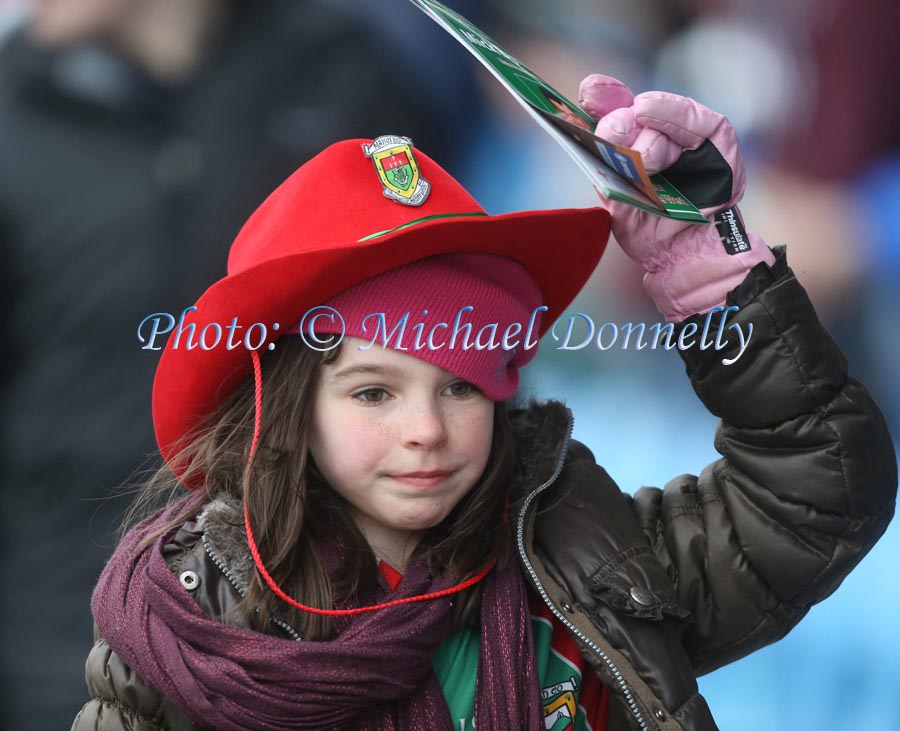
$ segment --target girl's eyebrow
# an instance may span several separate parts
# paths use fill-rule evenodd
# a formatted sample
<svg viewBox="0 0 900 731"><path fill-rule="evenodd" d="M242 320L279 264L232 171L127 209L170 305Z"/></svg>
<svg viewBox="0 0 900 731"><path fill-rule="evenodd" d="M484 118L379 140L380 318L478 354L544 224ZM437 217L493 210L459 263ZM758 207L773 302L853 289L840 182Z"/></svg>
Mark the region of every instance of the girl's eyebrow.
<svg viewBox="0 0 900 731"><path fill-rule="evenodd" d="M349 378L358 375L365 375L388 376L399 377L402 373L401 369L395 366L388 365L366 364L356 364L358 365L349 366L338 371L328 379L333 382Z"/></svg>

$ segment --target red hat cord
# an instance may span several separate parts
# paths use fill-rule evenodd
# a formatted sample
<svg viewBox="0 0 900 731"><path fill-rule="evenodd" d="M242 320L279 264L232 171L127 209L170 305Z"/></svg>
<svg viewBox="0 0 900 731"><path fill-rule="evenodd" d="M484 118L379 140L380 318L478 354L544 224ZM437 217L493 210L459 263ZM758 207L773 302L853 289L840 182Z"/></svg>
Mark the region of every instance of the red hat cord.
<svg viewBox="0 0 900 731"><path fill-rule="evenodd" d="M457 593L476 584L486 577L496 564L499 557L494 557L487 566L478 573L466 580L446 589L417 596L394 600L374 605L349 609L323 609L305 605L288 596L278 585L267 570L261 557L253 535L248 508L245 503L244 510L244 520L248 543L255 565L269 588L281 599L293 607L313 614L327 616L350 616L378 610L403 604L434 599ZM255 387L255 403L254 426L247 468L249 472L258 445L261 423L262 401L262 377L259 356L255 350L251 350ZM504 507L508 509L508 496L504 495ZM504 509L504 523L508 519Z"/></svg>

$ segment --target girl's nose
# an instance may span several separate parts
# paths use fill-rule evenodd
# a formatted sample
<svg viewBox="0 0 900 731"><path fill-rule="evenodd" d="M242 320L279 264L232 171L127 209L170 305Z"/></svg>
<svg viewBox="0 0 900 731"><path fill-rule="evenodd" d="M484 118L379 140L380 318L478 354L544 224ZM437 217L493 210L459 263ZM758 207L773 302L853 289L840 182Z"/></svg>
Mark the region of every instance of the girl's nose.
<svg viewBox="0 0 900 731"><path fill-rule="evenodd" d="M400 417L403 421L401 426L405 445L415 448L435 448L446 442L448 434L446 416L437 400L429 398L410 404L410 408Z"/></svg>

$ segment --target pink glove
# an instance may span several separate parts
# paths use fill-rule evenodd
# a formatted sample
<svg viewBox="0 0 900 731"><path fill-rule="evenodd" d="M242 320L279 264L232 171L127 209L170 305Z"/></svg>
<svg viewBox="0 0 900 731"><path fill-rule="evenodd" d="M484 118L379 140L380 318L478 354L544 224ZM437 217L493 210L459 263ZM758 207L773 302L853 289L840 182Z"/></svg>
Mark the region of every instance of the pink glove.
<svg viewBox="0 0 900 731"><path fill-rule="evenodd" d="M647 92L635 96L621 81L597 73L581 81L579 103L598 120L596 135L608 141L638 150L649 173L664 172L667 178L715 223L709 224L685 223L647 213L609 200L613 233L625 253L645 268L644 286L667 321L678 321L725 304L725 295L742 282L748 271L760 262L774 264L774 256L758 235L746 233L736 205L744 195L746 175L735 131L726 118L691 99L663 92Z"/></svg>

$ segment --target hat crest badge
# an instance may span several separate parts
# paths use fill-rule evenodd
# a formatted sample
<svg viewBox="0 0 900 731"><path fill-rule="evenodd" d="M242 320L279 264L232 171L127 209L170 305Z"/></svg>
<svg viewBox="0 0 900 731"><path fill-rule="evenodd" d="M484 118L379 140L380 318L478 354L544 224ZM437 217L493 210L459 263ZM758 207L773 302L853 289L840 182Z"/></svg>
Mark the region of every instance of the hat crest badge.
<svg viewBox="0 0 900 731"><path fill-rule="evenodd" d="M383 188L384 196L400 204L412 206L421 206L429 196L431 185L420 173L413 150L413 142L409 137L393 135L385 135L377 138L369 145L361 145L366 156L372 160Z"/></svg>

